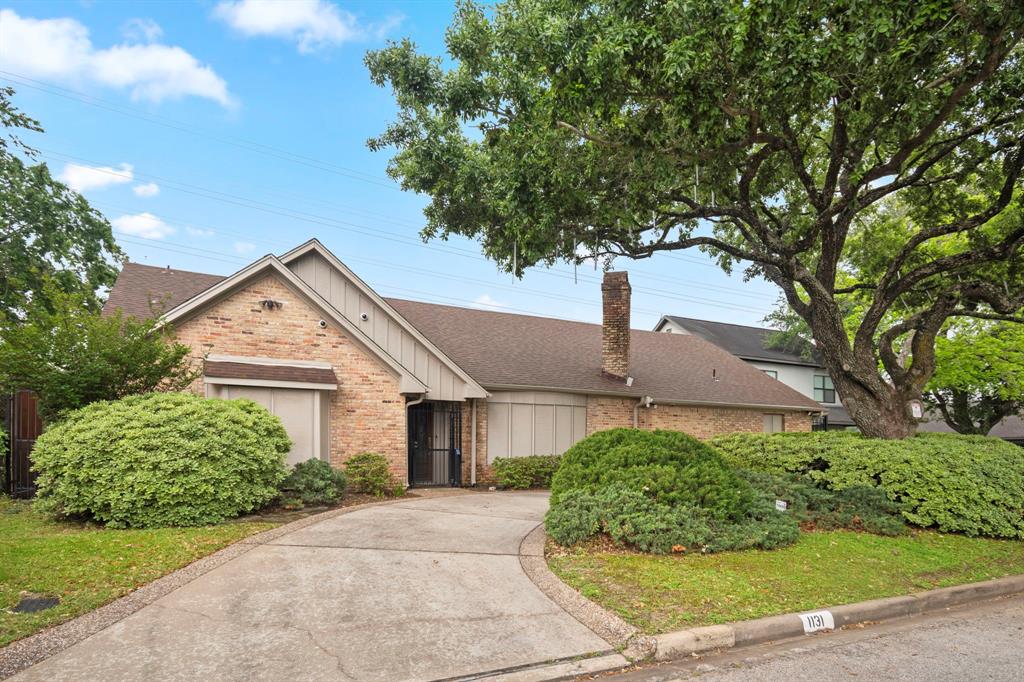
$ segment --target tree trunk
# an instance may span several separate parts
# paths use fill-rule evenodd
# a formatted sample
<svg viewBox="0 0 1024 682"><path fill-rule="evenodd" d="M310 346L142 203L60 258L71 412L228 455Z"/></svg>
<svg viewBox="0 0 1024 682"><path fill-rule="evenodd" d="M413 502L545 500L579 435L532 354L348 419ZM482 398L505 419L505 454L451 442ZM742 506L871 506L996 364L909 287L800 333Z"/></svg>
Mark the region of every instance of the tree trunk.
<svg viewBox="0 0 1024 682"><path fill-rule="evenodd" d="M893 386L882 378L873 352L854 353L837 311L817 309L813 315L811 326L823 363L828 370L838 394L854 422L865 436L886 439L902 439L914 435L919 422L910 414L909 403L914 396L908 387Z"/></svg>

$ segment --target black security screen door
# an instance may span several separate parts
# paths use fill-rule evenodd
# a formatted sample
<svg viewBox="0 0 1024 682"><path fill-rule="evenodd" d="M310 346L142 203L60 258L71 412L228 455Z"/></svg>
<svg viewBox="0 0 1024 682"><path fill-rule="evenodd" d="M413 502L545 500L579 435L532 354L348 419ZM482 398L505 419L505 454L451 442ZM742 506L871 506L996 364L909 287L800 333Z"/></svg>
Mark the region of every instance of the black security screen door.
<svg viewBox="0 0 1024 682"><path fill-rule="evenodd" d="M461 484L461 407L459 403L432 401L426 401L408 408L408 436L410 483L414 486L457 486Z"/></svg>

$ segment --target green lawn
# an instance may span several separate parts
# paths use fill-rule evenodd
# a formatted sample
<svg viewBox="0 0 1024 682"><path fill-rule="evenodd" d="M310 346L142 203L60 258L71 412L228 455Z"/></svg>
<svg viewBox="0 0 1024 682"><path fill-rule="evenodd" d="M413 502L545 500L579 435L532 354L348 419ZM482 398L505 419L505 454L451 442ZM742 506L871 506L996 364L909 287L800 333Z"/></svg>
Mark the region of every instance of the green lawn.
<svg viewBox="0 0 1024 682"><path fill-rule="evenodd" d="M803 533L796 545L771 551L751 551L689 556L658 556L581 549L554 552L547 558L552 571L587 597L613 611L647 633L659 633L687 627L728 622L903 594L1024 572L1024 543L923 532L894 538L844 531Z"/></svg>
<svg viewBox="0 0 1024 682"><path fill-rule="evenodd" d="M0 646L96 608L138 587L251 534L275 527L276 523L256 522L238 522L209 527L142 530L109 530L90 524L56 522L32 510L30 503L12 501L0 496ZM58 596L61 600L60 606L35 614L17 614L10 611L19 600L23 591Z"/></svg>

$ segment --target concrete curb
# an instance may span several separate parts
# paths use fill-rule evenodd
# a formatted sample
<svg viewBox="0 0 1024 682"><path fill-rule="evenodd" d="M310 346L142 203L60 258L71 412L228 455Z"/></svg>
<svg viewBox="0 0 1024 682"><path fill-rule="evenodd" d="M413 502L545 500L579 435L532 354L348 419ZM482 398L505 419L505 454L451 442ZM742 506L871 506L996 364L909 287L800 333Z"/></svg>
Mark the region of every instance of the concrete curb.
<svg viewBox="0 0 1024 682"><path fill-rule="evenodd" d="M542 522L522 540L519 551L520 564L528 577L542 592L570 615L618 650L630 661L642 660L651 656L655 651L655 638L647 636L615 614L594 603L566 584L549 569L544 554L544 549L547 536Z"/></svg>
<svg viewBox="0 0 1024 682"><path fill-rule="evenodd" d="M801 636L813 632L830 630L857 623L886 620L914 615L977 601L1024 592L1024 575L1016 575L1003 578L933 590L909 595L886 598L798 613L787 614L740 622L681 630L655 636L654 658L661 661L690 656L711 651L746 646ZM833 620L833 627L805 627L801 615L826 614Z"/></svg>
<svg viewBox="0 0 1024 682"><path fill-rule="evenodd" d="M151 582L99 608L11 643L0 649L0 681L7 678L78 643L140 610L180 587L259 546L292 532L321 521L375 506L408 502L408 497L337 508L311 515L240 540ZM465 494L461 490L453 489L451 494Z"/></svg>

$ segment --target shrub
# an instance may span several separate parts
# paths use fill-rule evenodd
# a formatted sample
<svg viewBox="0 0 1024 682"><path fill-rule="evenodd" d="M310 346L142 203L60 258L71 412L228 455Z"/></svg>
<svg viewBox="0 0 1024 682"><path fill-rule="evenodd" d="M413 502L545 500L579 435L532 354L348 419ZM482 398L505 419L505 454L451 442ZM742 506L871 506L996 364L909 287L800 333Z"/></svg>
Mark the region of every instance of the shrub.
<svg viewBox="0 0 1024 682"><path fill-rule="evenodd" d="M309 459L295 465L292 471L280 486L282 497L291 504L297 502L303 505L318 505L331 504L341 499L346 489L346 473L334 468L327 462L317 459Z"/></svg>
<svg viewBox="0 0 1024 682"><path fill-rule="evenodd" d="M673 552L715 552L753 548L770 549L795 542L799 532L796 521L765 505L738 522L724 521L710 515L703 509L683 506L675 507L654 500L641 492L615 484L596 492L579 489L568 491L557 505L553 505L545 517L546 528L555 541L566 546L584 541L600 533L605 533L618 545L630 546L641 551L662 554Z"/></svg>
<svg viewBox="0 0 1024 682"><path fill-rule="evenodd" d="M757 494L761 496L763 504L774 504L775 499L787 502L787 512L804 527L823 530L846 529L870 532L875 534L893 536L905 533L906 529L897 508L880 489L868 486L853 486L839 491L831 490L816 483L807 477L794 474L779 474L746 470L739 470L740 475L752 486Z"/></svg>
<svg viewBox="0 0 1024 682"><path fill-rule="evenodd" d="M670 506L698 507L719 518L738 518L744 514L753 500L753 491L741 480L716 451L695 438L680 432L658 430L648 431L621 428L596 433L576 443L562 457L562 461L552 480L552 504L557 504L562 494L570 489L596 490L616 484L635 490Z"/></svg>
<svg viewBox="0 0 1024 682"><path fill-rule="evenodd" d="M112 527L196 526L215 523L258 508L278 496L278 484L285 478L284 457L292 445L279 419L251 400L208 400L186 393L151 393L109 402L97 402L68 414L64 420L52 425L38 438L31 455L37 478L39 504L60 514L91 517Z"/></svg>
<svg viewBox="0 0 1024 682"><path fill-rule="evenodd" d="M864 486L880 488L908 521L921 527L934 527L942 531L1010 538L1024 538L1024 452L1018 447L996 438L928 433L900 441L870 439L849 432L818 432L805 434L737 434L715 438L710 441L727 460L739 466L777 473L788 472L803 475L822 486L838 491Z"/></svg>
<svg viewBox="0 0 1024 682"><path fill-rule="evenodd" d="M345 471L350 485L353 491L380 497L387 495L400 495L402 491L392 477L387 459L382 454L366 452L357 455L349 459L345 464Z"/></svg>
<svg viewBox="0 0 1024 682"><path fill-rule="evenodd" d="M631 546L642 551L661 553L676 551L722 551L756 547L767 549L794 542L799 532L795 519L774 509L774 500L759 494L712 449L692 437L676 432L617 429L594 434L572 446L564 455L552 482L552 503L545 520L548 533L562 545L575 544L603 532L617 544Z"/></svg>
<svg viewBox="0 0 1024 682"><path fill-rule="evenodd" d="M538 488L550 488L551 480L559 465L560 456L551 456L537 455L522 457L495 458L493 465L498 484L505 488L517 489Z"/></svg>

